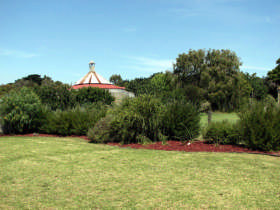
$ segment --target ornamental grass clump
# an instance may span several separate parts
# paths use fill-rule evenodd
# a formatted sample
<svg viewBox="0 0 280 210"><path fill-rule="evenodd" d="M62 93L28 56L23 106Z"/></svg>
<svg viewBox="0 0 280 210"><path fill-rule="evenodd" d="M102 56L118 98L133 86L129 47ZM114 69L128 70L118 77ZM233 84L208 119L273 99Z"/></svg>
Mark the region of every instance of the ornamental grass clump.
<svg viewBox="0 0 280 210"><path fill-rule="evenodd" d="M168 136L169 139L184 141L190 140L198 136L200 131L200 114L195 106L190 103L188 103L184 101L174 101L168 103L163 111L161 121L162 119L161 127L162 133L167 136Z"/></svg>

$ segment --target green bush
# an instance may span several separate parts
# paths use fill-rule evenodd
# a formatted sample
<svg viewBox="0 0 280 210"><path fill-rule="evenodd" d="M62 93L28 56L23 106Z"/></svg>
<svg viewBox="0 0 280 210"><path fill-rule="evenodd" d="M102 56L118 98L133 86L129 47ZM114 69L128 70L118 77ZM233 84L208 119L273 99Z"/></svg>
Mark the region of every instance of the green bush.
<svg viewBox="0 0 280 210"><path fill-rule="evenodd" d="M25 133L36 132L41 124L45 117L44 109L39 98L31 89L23 87L17 91L13 90L3 97L1 101L0 110L2 120L3 128L4 133L8 134L11 133L17 134L18 133Z"/></svg>
<svg viewBox="0 0 280 210"><path fill-rule="evenodd" d="M140 135L146 137L152 141L160 141L160 126L161 120L159 116L162 108L160 100L157 99L152 96L148 95L143 95L136 98L130 99L125 100L121 105L117 107L111 112L114 117L111 126L111 136L114 141L118 141L124 143L137 143Z"/></svg>
<svg viewBox="0 0 280 210"><path fill-rule="evenodd" d="M59 109L63 110L65 109L72 108L75 104L75 100L74 96L70 90L69 90L71 86L57 82L55 83L47 83L38 87L35 87L34 90L41 100L41 102L49 107L53 110Z"/></svg>
<svg viewBox="0 0 280 210"><path fill-rule="evenodd" d="M234 123L234 124L226 120L225 121L219 122L212 122L206 129L206 130L203 135L204 140L208 143L221 144L228 144L235 145L240 143L241 137L240 128L238 125L238 123Z"/></svg>
<svg viewBox="0 0 280 210"><path fill-rule="evenodd" d="M105 116L106 112L106 107L99 105L93 105L90 107L80 107L80 106L70 109L63 111L59 110L53 111L48 115L46 123L42 126L41 130L47 133L56 134L65 136L68 135L86 135L89 128L93 127L98 120Z"/></svg>
<svg viewBox="0 0 280 210"><path fill-rule="evenodd" d="M101 119L96 123L94 127L90 128L87 133L87 137L92 141L89 142L94 143L105 143L112 142L111 138L110 137L111 127L112 117L111 115L107 115L107 116Z"/></svg>
<svg viewBox="0 0 280 210"><path fill-rule="evenodd" d="M242 129L242 137L246 144L249 148L267 151L274 150L280 150L280 108L276 105L265 105L262 103L255 103L246 109L248 110L242 112L240 115L240 122Z"/></svg>
<svg viewBox="0 0 280 210"><path fill-rule="evenodd" d="M160 134L160 123L161 121L159 117L161 110L161 105L160 100L148 95L143 95L136 98L130 99L125 99L121 104L116 106L109 112L110 118L105 118L98 122L93 129L89 129L88 136L94 142L119 142L124 144L133 143L141 143L151 141L159 141L163 139L163 135Z"/></svg>
<svg viewBox="0 0 280 210"><path fill-rule="evenodd" d="M114 101L114 97L110 94L108 90L103 89L99 88L88 87L86 88L82 88L75 90L70 91L75 95L75 100L76 104L80 104L80 105L92 103L101 102L105 104L109 105Z"/></svg>
<svg viewBox="0 0 280 210"><path fill-rule="evenodd" d="M198 136L200 131L200 115L198 111L194 105L181 101L175 101L167 104L163 113L161 125L161 127L162 133L170 138L183 141L192 139Z"/></svg>
<svg viewBox="0 0 280 210"><path fill-rule="evenodd" d="M75 90L76 89L71 89L71 86L57 82L45 82L47 83L42 85L34 88L35 91L41 100L43 104L45 104L53 110L57 110L58 109L62 110L74 108L76 106L82 106L91 104L96 103L103 103L109 105L114 101L114 97L110 94L108 90L97 88L93 88L91 87L87 88L83 88Z"/></svg>

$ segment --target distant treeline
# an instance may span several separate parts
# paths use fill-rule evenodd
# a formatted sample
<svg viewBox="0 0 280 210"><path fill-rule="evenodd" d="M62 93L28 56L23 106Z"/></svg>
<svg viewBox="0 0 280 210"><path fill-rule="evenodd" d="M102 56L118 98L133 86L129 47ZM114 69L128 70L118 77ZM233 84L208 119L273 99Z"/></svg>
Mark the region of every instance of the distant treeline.
<svg viewBox="0 0 280 210"><path fill-rule="evenodd" d="M110 77L110 81L117 85L126 87L127 90L134 92L136 96L144 94L148 94L158 98L165 102L179 99L190 102L200 107L201 111L209 109L223 111L238 111L243 105L253 101L262 101L273 102L277 97L277 88L280 84L280 57L276 62L276 67L267 73L267 77L258 77L255 73L251 74L240 71L241 62L239 57L233 51L227 50L203 50L190 50L186 53L179 54L173 67L173 72L167 71L163 73L156 73L147 78L138 78L131 80L123 80L121 76L115 74ZM69 91L71 86L58 81L53 81L50 77L34 74L17 80L13 83L0 86L0 97L14 89L19 89L24 86L32 88L40 98L42 102L48 104L53 110L74 107L76 104L101 101L110 104L113 99L107 94L104 95L103 91L94 90L99 97L88 98L90 94L86 92L93 90Z"/></svg>
<svg viewBox="0 0 280 210"><path fill-rule="evenodd" d="M152 94L165 100L169 100L181 98L201 106L201 109L210 108L213 110L226 111L237 111L245 104L253 100L273 102L277 97L277 88L280 84L280 57L276 62L277 66L273 70L269 71L266 77L259 77L255 74L251 74L240 71L241 62L239 57L233 52L229 50L189 50L189 53L180 53L173 67L173 72L157 73L147 78L137 78L129 81L122 79L120 75L112 75L110 81L117 85L126 87L129 91L133 91L136 95L147 94Z"/></svg>

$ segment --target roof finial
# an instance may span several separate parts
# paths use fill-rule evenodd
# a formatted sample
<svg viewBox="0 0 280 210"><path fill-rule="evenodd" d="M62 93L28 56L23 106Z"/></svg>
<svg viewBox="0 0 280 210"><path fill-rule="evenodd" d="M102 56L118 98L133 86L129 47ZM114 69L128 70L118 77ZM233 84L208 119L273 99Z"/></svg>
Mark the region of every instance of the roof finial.
<svg viewBox="0 0 280 210"><path fill-rule="evenodd" d="M90 61L89 63L89 67L90 71L95 72L95 62L94 61Z"/></svg>

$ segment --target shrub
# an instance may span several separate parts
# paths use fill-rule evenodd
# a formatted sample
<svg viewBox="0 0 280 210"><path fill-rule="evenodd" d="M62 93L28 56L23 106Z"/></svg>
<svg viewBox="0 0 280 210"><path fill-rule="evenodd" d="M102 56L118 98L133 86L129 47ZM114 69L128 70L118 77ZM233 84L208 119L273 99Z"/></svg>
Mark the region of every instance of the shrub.
<svg viewBox="0 0 280 210"><path fill-rule="evenodd" d="M98 120L105 116L106 112L106 107L98 105L93 105L90 107L80 107L80 106L70 109L63 111L59 110L53 111L48 115L46 123L42 126L41 130L47 133L56 134L65 136L68 135L86 135L89 128L93 127Z"/></svg>
<svg viewBox="0 0 280 210"><path fill-rule="evenodd" d="M0 111L2 119L3 129L4 133L8 134L11 133L17 134L18 133L23 133L36 132L41 123L45 117L45 114L39 98L31 89L24 87L17 91L13 90L8 94L3 97L1 101Z"/></svg>
<svg viewBox="0 0 280 210"><path fill-rule="evenodd" d="M94 142L118 142L126 144L131 143L142 143L152 141L159 141L163 139L163 135L160 135L160 122L159 115L161 107L160 101L148 95L143 95L136 98L130 99L128 98L123 100L121 104L116 106L109 112L109 116L100 120L95 126L94 128L90 129L88 133L88 137Z"/></svg>
<svg viewBox="0 0 280 210"><path fill-rule="evenodd" d="M108 115L107 116L101 119L96 123L94 127L90 128L87 133L87 137L91 140L91 143L103 143L112 142L110 137L111 127L112 116Z"/></svg>
<svg viewBox="0 0 280 210"><path fill-rule="evenodd" d="M269 94L267 95L263 98L263 103L268 106L272 106L276 104L276 101L272 95Z"/></svg>
<svg viewBox="0 0 280 210"><path fill-rule="evenodd" d="M48 106L53 110L60 109L62 110L73 107L75 103L73 95L70 90L69 92L70 87L71 86L67 85L61 83L58 82L54 83L47 83L38 87L34 88L34 89L36 93L39 97L41 99L42 103Z"/></svg>
<svg viewBox="0 0 280 210"><path fill-rule="evenodd" d="M238 123L230 123L229 121L225 120L226 121L218 122L213 122L207 127L205 133L204 131L203 138L204 138L206 142L210 143L219 144L233 144L231 145L239 144L240 142L241 137L240 128L238 125Z"/></svg>
<svg viewBox="0 0 280 210"><path fill-rule="evenodd" d="M169 137L169 138L173 138L179 140L183 140L183 141L192 139L198 136L200 131L200 115L198 111L194 105L181 101L174 101L174 102L167 104L166 107L165 111L163 112L161 129L163 134Z"/></svg>
<svg viewBox="0 0 280 210"><path fill-rule="evenodd" d="M152 96L148 95L143 95L136 98L131 99L127 99L119 106L115 108L112 112L112 114L114 117L111 124L111 136L114 141L118 141L124 143L137 143L141 136L145 136L152 141L160 141L160 124L161 120L159 116L161 112L161 102L157 99Z"/></svg>
<svg viewBox="0 0 280 210"><path fill-rule="evenodd" d="M75 98L76 104L80 104L81 105L91 103L101 102L105 104L109 105L114 101L114 97L110 94L108 90L103 89L99 88L88 87L86 88L82 88L75 90L70 91L75 95Z"/></svg>
<svg viewBox="0 0 280 210"><path fill-rule="evenodd" d="M248 147L252 149L257 149L266 151L275 150L280 150L280 108L275 105L266 105L266 106L262 103L254 103L245 111L240 114L240 122L242 129L242 137Z"/></svg>

